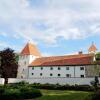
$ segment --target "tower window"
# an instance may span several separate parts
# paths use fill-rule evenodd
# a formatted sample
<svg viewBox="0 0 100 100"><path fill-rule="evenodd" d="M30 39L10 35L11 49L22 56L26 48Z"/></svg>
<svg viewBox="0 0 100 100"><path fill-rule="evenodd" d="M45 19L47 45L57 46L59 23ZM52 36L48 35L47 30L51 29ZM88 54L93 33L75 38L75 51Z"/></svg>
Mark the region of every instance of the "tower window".
<svg viewBox="0 0 100 100"><path fill-rule="evenodd" d="M26 66L26 61L24 63Z"/></svg>
<svg viewBox="0 0 100 100"><path fill-rule="evenodd" d="M61 70L60 66L59 68L58 66L58 70Z"/></svg>
<svg viewBox="0 0 100 100"><path fill-rule="evenodd" d="M32 67L32 70L34 70L34 67Z"/></svg>

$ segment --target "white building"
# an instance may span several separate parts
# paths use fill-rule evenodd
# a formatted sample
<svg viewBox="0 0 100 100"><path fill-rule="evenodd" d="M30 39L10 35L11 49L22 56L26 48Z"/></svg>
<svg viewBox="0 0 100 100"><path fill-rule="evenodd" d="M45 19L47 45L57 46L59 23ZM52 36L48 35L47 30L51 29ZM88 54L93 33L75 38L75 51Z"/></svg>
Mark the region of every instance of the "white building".
<svg viewBox="0 0 100 100"><path fill-rule="evenodd" d="M70 78L77 77L87 77L89 76L87 72L88 72L87 69L88 66L93 66L94 55L93 52L95 52L97 50L94 44L92 44L92 45L89 49L89 54L84 54L81 52L80 52L76 55L71 55L59 56L45 57L41 57L41 55L37 48L32 43L28 43L24 48L21 53L19 59L18 75L16 76L19 78L45 78L62 77Z"/></svg>

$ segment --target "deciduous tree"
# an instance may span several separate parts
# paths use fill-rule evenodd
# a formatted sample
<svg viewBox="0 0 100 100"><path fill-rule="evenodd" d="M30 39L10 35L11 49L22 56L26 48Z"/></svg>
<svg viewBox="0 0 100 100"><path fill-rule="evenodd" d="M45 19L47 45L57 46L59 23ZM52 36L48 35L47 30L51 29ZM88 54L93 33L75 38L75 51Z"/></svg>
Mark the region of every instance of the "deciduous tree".
<svg viewBox="0 0 100 100"><path fill-rule="evenodd" d="M9 48L6 49L0 52L1 63L0 67L1 73L1 77L4 78L5 78L5 84L9 83L8 82L8 78L16 78L17 74L17 71L18 65L16 61L16 57L14 52L15 51Z"/></svg>

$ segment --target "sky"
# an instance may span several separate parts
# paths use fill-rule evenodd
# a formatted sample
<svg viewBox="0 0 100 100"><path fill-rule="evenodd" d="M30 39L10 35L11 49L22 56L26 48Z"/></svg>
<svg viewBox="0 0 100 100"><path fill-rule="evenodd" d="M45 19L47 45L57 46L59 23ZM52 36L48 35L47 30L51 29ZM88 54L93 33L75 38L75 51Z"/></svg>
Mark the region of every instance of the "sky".
<svg viewBox="0 0 100 100"><path fill-rule="evenodd" d="M88 49L90 45L91 45L93 41L97 47L98 51L100 51L100 4L100 0L0 0L0 50L2 50L8 47L9 47L15 50L15 52L21 52L21 51L26 44L30 41L37 46L43 56L61 55L74 54L81 50L84 52L82 53L88 53Z"/></svg>

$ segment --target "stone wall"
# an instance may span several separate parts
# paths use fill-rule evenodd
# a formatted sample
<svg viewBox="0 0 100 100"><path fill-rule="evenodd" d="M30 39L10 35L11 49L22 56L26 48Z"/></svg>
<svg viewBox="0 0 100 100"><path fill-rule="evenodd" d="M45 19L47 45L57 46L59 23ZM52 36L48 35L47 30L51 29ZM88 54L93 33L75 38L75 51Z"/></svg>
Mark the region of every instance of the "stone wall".
<svg viewBox="0 0 100 100"><path fill-rule="evenodd" d="M4 78L0 78L0 84L4 84Z"/></svg>
<svg viewBox="0 0 100 100"><path fill-rule="evenodd" d="M43 84L47 83L52 84L57 84L58 83L62 85L66 84L75 85L75 84L82 85L90 85L90 82L95 80L93 79L95 78L41 78L27 79L21 79L13 78L9 78L9 81L7 82L11 83L15 83L23 81L29 82L30 84L33 83L39 83ZM100 77L99 80L100 82Z"/></svg>

